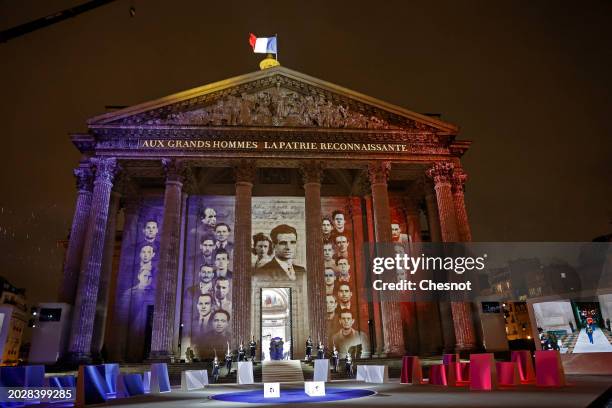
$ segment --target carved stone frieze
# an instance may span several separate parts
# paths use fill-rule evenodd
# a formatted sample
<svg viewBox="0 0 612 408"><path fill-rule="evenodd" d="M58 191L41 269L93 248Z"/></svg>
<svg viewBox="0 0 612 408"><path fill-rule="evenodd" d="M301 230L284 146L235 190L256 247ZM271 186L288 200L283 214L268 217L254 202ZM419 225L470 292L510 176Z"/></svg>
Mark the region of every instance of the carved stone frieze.
<svg viewBox="0 0 612 408"><path fill-rule="evenodd" d="M430 126L309 84L279 74L215 92L209 93L121 119L112 124L129 125L165 125L234 126L289 126L335 128L384 129L409 129L435 132L435 129Z"/></svg>

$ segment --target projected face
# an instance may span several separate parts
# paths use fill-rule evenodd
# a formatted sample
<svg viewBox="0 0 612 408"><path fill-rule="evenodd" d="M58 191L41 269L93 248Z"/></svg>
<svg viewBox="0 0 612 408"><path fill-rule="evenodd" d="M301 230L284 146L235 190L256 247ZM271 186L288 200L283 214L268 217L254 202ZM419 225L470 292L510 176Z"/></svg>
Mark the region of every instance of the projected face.
<svg viewBox="0 0 612 408"><path fill-rule="evenodd" d="M340 303L345 304L350 302L352 295L351 291L350 290L349 285L345 284L342 284L338 289L338 298L340 301Z"/></svg>
<svg viewBox="0 0 612 408"><path fill-rule="evenodd" d="M255 251L257 256L259 257L263 257L267 256L270 248L270 243L266 240L262 240L264 241L258 241L255 246Z"/></svg>
<svg viewBox="0 0 612 408"><path fill-rule="evenodd" d="M144 230L143 230L146 240L151 241L155 240L156 237L158 233L158 227L157 222L153 221L148 221L145 225Z"/></svg>
<svg viewBox="0 0 612 408"><path fill-rule="evenodd" d="M340 235L336 237L335 241L339 252L346 252L348 251L348 247L349 245L347 237L342 235Z"/></svg>
<svg viewBox="0 0 612 408"><path fill-rule="evenodd" d="M346 258L342 258L338 260L337 265L340 272L340 273L344 273L348 274L350 267L348 260Z"/></svg>
<svg viewBox="0 0 612 408"><path fill-rule="evenodd" d="M392 238L396 239L396 240L400 238L401 230L399 224L395 223L393 223L392 225L391 223Z"/></svg>
<svg viewBox="0 0 612 408"><path fill-rule="evenodd" d="M329 235L332 231L333 226L332 226L331 222L327 219L323 219L322 222L322 231L324 235Z"/></svg>
<svg viewBox="0 0 612 408"><path fill-rule="evenodd" d="M225 279L220 279L216 281L215 289L216 295L218 299L222 300L226 298L229 292L229 281Z"/></svg>
<svg viewBox="0 0 612 408"><path fill-rule="evenodd" d="M227 226L225 225L218 225L215 230L215 234L217 241L222 242L228 241L227 240L229 236L229 230Z"/></svg>
<svg viewBox="0 0 612 408"><path fill-rule="evenodd" d="M200 248L204 256L208 257L212 256L215 245L214 246L214 241L211 239L206 239L200 244Z"/></svg>
<svg viewBox="0 0 612 408"><path fill-rule="evenodd" d="M326 295L326 304L327 312L329 313L333 313L335 310L337 306L337 303L335 297L332 295Z"/></svg>
<svg viewBox="0 0 612 408"><path fill-rule="evenodd" d="M205 265L200 268L199 275L200 282L207 284L211 283L215 276L213 269L211 266Z"/></svg>
<svg viewBox="0 0 612 408"><path fill-rule="evenodd" d="M323 252L324 260L327 261L331 261L333 258L334 253L333 246L331 243L327 243L323 245Z"/></svg>
<svg viewBox="0 0 612 408"><path fill-rule="evenodd" d="M215 267L217 268L217 272L226 272L227 270L229 261L228 260L228 255L225 253L218 253L215 258Z"/></svg>
<svg viewBox="0 0 612 408"><path fill-rule="evenodd" d="M394 252L401 255L405 254L405 249L402 244L401 246L400 244L394 246Z"/></svg>
<svg viewBox="0 0 612 408"><path fill-rule="evenodd" d="M350 312L342 312L340 315L340 324L343 330L349 330L351 329L354 322L354 320L352 317L352 313Z"/></svg>
<svg viewBox="0 0 612 408"><path fill-rule="evenodd" d="M212 301L211 296L207 295L202 295L198 297L197 309L200 316L201 317L205 317L209 315L211 313L212 309Z"/></svg>
<svg viewBox="0 0 612 408"><path fill-rule="evenodd" d="M212 228L216 226L217 219L216 218L216 212L214 209L210 208L206 208L204 211L204 215L202 219L202 222L206 225Z"/></svg>
<svg viewBox="0 0 612 408"><path fill-rule="evenodd" d="M333 217L334 226L339 232L343 231L345 226L345 219L344 214L340 213L338 213Z"/></svg>
<svg viewBox="0 0 612 408"><path fill-rule="evenodd" d="M223 334L226 330L228 326L228 316L224 313L215 313L215 314L213 318L213 329L215 333L219 334Z"/></svg>
<svg viewBox="0 0 612 408"><path fill-rule="evenodd" d="M325 276L325 284L329 286L333 285L335 283L335 279L336 279L334 270L330 268L326 268L324 272Z"/></svg>
<svg viewBox="0 0 612 408"><path fill-rule="evenodd" d="M274 249L276 257L282 260L286 261L295 258L297 245L297 238L296 234L290 233L281 233L277 235L277 242Z"/></svg>
<svg viewBox="0 0 612 408"><path fill-rule="evenodd" d="M398 269L397 272L397 279L398 281L407 280L407 270L403 269Z"/></svg>
<svg viewBox="0 0 612 408"><path fill-rule="evenodd" d="M152 282L152 273L150 269L151 268L141 268L140 272L138 275L138 286L142 288L150 286Z"/></svg>
<svg viewBox="0 0 612 408"><path fill-rule="evenodd" d="M142 263L150 263L155 254L152 246L146 245L141 248L140 255L140 259Z"/></svg>

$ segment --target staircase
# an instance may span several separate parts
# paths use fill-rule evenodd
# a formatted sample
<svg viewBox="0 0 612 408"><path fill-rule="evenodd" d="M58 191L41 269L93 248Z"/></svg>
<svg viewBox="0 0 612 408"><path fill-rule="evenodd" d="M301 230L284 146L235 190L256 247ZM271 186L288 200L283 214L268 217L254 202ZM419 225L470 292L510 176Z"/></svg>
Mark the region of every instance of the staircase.
<svg viewBox="0 0 612 408"><path fill-rule="evenodd" d="M304 382L304 376L302 370L301 362L298 360L273 360L271 361L264 361L262 364L262 382L266 383L271 382Z"/></svg>

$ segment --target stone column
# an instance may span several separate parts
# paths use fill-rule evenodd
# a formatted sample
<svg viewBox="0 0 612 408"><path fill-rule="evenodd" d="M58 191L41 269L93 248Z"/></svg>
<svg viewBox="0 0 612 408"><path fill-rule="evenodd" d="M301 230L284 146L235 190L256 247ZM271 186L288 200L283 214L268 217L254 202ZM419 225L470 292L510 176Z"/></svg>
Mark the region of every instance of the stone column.
<svg viewBox="0 0 612 408"><path fill-rule="evenodd" d="M371 345L373 357L384 357L384 340L382 328L382 322L380 302L380 297L378 291L371 289L371 284L367 286L370 288L372 301L371 305L372 305L371 325L374 331L374 344ZM369 253L369 259L373 259L376 255L374 252L374 247L375 239L374 226L372 222L374 218L371 191L367 182L368 188L370 191L364 194L364 197L366 209L366 219L368 223ZM371 274L369 270L364 273L368 274L368 281L371 281Z"/></svg>
<svg viewBox="0 0 612 408"><path fill-rule="evenodd" d="M471 231L468 220L464 196L464 186L468 176L461 168L455 168L452 178L452 191L456 217L457 227L460 241L464 242L468 242L472 240L471 235Z"/></svg>
<svg viewBox="0 0 612 408"><path fill-rule="evenodd" d="M417 243L422 241L421 236L420 217L419 210L418 199L413 193L404 200L404 206L406 217L407 228L407 232L412 243Z"/></svg>
<svg viewBox="0 0 612 408"><path fill-rule="evenodd" d="M454 165L450 162L437 162L427 171L427 175L434 181L442 234L442 238L444 242L458 242L459 240L455 208L455 204L453 199L451 183L454 172ZM459 351L470 350L474 348L475 344L475 336L470 303L453 301L450 305L454 324L454 334L456 341L455 350ZM445 314L441 303L441 312L443 325L446 323Z"/></svg>
<svg viewBox="0 0 612 408"><path fill-rule="evenodd" d="M117 166L115 158L105 158L98 157L90 159L95 169L95 177L91 208L84 240L81 266L75 304L72 316L72 324L68 350L71 361L84 362L90 361L91 344L102 263L108 218L110 196L113 183L114 174Z"/></svg>
<svg viewBox="0 0 612 408"><path fill-rule="evenodd" d="M93 182L93 173L89 163L85 163L73 170L76 178L77 196L75 210L64 265L63 278L58 297L58 301L63 303L74 304L80 267L82 258L83 244L91 206Z"/></svg>
<svg viewBox="0 0 612 408"><path fill-rule="evenodd" d="M305 194L306 241L307 269L307 290L309 314L309 334L315 342L319 339L326 345L328 341L326 330L326 306L325 301L323 243L321 232L321 178L324 164L320 161L310 161L301 164L300 168L303 178Z"/></svg>
<svg viewBox="0 0 612 408"><path fill-rule="evenodd" d="M383 162L381 161L368 164L368 172L372 194L374 218L376 242L378 244L390 244L392 241L391 228L391 218L387 182L391 166L389 162ZM390 356L403 355L405 351L399 303L394 301L384 301L380 303L383 323L383 334L385 346L385 354Z"/></svg>
<svg viewBox="0 0 612 408"><path fill-rule="evenodd" d="M92 346L91 350L92 356L99 357L104 341L109 291L113 266L113 258L115 246L116 232L116 223L120 200L120 194L116 191L111 192L104 248L98 295L92 340Z"/></svg>
<svg viewBox="0 0 612 408"><path fill-rule="evenodd" d="M118 281L116 287L115 295L114 311L112 317L111 341L108 348L109 354L110 361L125 361L126 355L127 334L129 314L129 297L126 297L125 291L131 287L132 282L131 275L137 255L133 249L137 242L138 238L138 220L141 201L136 186L131 185L130 193L125 195L124 200L124 219L119 266L119 271L117 275Z"/></svg>
<svg viewBox="0 0 612 408"><path fill-rule="evenodd" d="M173 358L174 318L177 284L177 272L179 260L180 232L181 225L180 220L184 167L174 159L162 159L166 177L164 201L164 209L160 247L160 256L158 266L158 274L156 278L156 293L153 317L151 348L148 360L157 361L169 361Z"/></svg>
<svg viewBox="0 0 612 408"><path fill-rule="evenodd" d="M431 242L441 242L442 240L440 226L440 222L438 214L438 210L436 202L436 197L435 192L432 187L426 184L425 187L425 195L427 214L429 227L430 237Z"/></svg>
<svg viewBox="0 0 612 408"><path fill-rule="evenodd" d="M251 305L252 301L251 284L251 249L252 229L251 225L252 217L252 189L256 171L256 167L253 161L242 160L234 167L235 179L235 213L232 292L232 330L233 348L237 348L242 341L246 347L251 338Z"/></svg>

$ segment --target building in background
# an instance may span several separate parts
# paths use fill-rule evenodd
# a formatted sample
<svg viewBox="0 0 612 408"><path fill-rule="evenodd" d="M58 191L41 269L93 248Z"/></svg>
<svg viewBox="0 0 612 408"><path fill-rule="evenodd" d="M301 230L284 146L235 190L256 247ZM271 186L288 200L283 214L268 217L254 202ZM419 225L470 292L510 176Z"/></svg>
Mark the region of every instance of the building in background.
<svg viewBox="0 0 612 408"><path fill-rule="evenodd" d="M0 342L2 359L0 365L16 365L19 361L19 353L24 332L28 324L29 317L26 304L25 289L16 287L9 282L4 277L0 277Z"/></svg>

